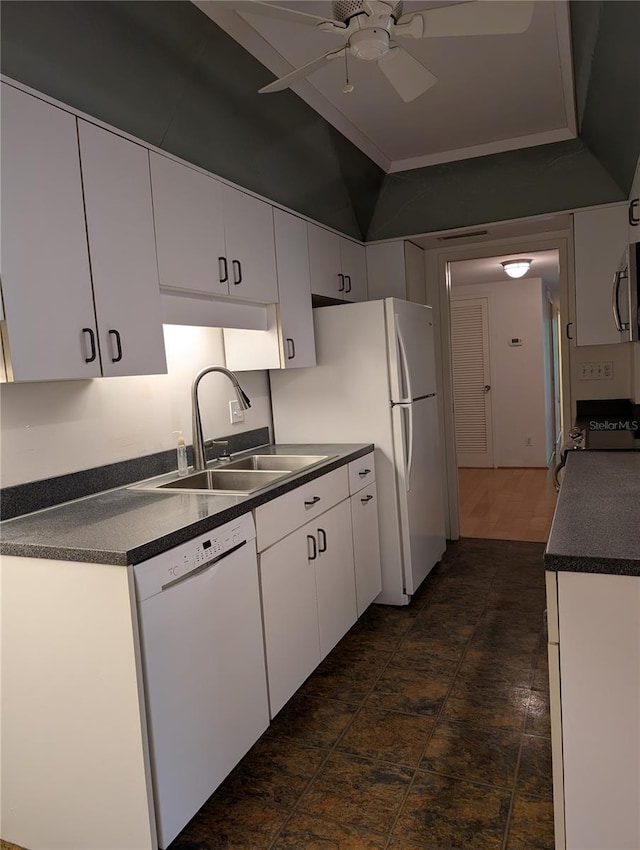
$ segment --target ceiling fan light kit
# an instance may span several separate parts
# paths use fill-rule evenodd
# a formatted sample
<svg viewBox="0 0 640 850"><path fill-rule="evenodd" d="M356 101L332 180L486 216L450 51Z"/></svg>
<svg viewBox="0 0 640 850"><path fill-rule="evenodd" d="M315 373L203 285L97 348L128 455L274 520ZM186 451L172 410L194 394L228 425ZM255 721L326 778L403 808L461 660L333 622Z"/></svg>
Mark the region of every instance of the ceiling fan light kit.
<svg viewBox="0 0 640 850"><path fill-rule="evenodd" d="M348 51L355 58L371 63L375 62L394 89L406 103L414 100L436 84L438 78L408 52L394 42L396 38L416 38L521 33L528 29L533 12L534 0L520 0L514 3L506 3L502 0L464 0L456 5L424 10L403 15L403 0L335 0L332 4L333 18L325 18L255 0L229 0L228 5L240 11L293 22L345 37L346 41L342 48L333 49L259 90L261 94L282 90L307 77Z"/></svg>
<svg viewBox="0 0 640 850"><path fill-rule="evenodd" d="M525 276L528 272L532 264L532 259L515 259L513 260L505 261L501 263L506 274L510 277L516 279Z"/></svg>

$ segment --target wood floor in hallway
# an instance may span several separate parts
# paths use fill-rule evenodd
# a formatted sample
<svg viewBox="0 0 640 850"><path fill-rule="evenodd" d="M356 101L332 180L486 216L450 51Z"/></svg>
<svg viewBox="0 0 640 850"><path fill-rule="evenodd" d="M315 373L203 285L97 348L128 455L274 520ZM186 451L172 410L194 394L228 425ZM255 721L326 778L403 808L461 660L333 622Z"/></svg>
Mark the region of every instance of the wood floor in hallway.
<svg viewBox="0 0 640 850"><path fill-rule="evenodd" d="M557 498L551 471L545 468L460 468L458 472L460 515L460 537L547 542Z"/></svg>

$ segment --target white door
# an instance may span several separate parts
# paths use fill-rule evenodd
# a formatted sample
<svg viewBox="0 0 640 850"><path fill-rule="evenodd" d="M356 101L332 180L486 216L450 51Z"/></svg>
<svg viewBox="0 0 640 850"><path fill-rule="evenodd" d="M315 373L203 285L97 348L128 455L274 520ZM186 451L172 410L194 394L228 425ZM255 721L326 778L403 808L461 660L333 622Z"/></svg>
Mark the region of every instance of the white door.
<svg viewBox="0 0 640 850"><path fill-rule="evenodd" d="M308 523L261 553L260 558L260 577L271 718L275 716L320 662L320 647L314 562L310 559L313 554L313 544L310 540L315 527Z"/></svg>
<svg viewBox="0 0 640 850"><path fill-rule="evenodd" d="M88 236L103 376L115 376L166 373L166 365L155 242L148 151L143 147L80 119L78 125Z"/></svg>
<svg viewBox="0 0 640 850"><path fill-rule="evenodd" d="M223 199L226 257L229 273L229 292L231 296L245 298L274 304L278 299L272 206L252 196L228 186L223 187Z"/></svg>
<svg viewBox="0 0 640 850"><path fill-rule="evenodd" d="M440 458L437 407L437 400L434 396L406 405L393 406L394 456L397 472L397 482L403 553L405 592L410 595L415 592L423 580L440 558L446 548L444 516L444 504Z"/></svg>
<svg viewBox="0 0 640 850"><path fill-rule="evenodd" d="M432 308L398 299L385 299L387 322L390 367L391 401L404 402L434 394L436 390L435 363Z"/></svg>
<svg viewBox="0 0 640 850"><path fill-rule="evenodd" d="M281 368L310 367L316 365L315 345L309 268L307 226L304 220L278 209L274 209L274 218L278 287L280 326L282 353Z"/></svg>
<svg viewBox="0 0 640 850"><path fill-rule="evenodd" d="M344 276L344 298L349 301L367 301L367 278L366 251L365 247L341 236L340 241L341 271Z"/></svg>
<svg viewBox="0 0 640 850"><path fill-rule="evenodd" d="M357 606L357 612L360 617L381 591L382 587L378 516L378 505L375 480L350 498L352 520Z"/></svg>
<svg viewBox="0 0 640 850"><path fill-rule="evenodd" d="M349 502L343 501L319 517L312 527L312 533L316 540L315 567L321 659L325 657L356 621L357 613L351 518Z"/></svg>
<svg viewBox="0 0 640 850"><path fill-rule="evenodd" d="M311 281L311 290L313 294L335 298L344 298L345 286L344 277L341 273L340 237L330 231L308 222L309 257Z"/></svg>
<svg viewBox="0 0 640 850"><path fill-rule="evenodd" d="M490 360L488 325L488 300L484 298L471 299L457 299L451 302L451 339L457 461L459 467L493 467Z"/></svg>
<svg viewBox="0 0 640 850"><path fill-rule="evenodd" d="M100 371L83 202L76 119L73 115L3 83L2 88L2 286L6 323L6 342L10 353L11 378L16 381L31 381L98 377Z"/></svg>
<svg viewBox="0 0 640 850"><path fill-rule="evenodd" d="M176 162L165 156L151 152L150 161L159 274L161 286L214 294L229 294L230 269L225 254L224 225L222 203L222 183L194 169Z"/></svg>

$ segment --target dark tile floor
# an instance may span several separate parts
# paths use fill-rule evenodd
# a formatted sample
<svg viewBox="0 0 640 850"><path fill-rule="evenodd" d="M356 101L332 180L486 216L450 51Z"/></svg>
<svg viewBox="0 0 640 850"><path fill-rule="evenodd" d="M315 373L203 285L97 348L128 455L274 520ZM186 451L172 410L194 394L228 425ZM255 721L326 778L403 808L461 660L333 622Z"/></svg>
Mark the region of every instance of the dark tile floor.
<svg viewBox="0 0 640 850"><path fill-rule="evenodd" d="M171 845L171 850L433 850L554 850L546 637L543 630L544 595L543 544L467 539L453 544L407 608L372 606L278 715L265 734Z"/></svg>

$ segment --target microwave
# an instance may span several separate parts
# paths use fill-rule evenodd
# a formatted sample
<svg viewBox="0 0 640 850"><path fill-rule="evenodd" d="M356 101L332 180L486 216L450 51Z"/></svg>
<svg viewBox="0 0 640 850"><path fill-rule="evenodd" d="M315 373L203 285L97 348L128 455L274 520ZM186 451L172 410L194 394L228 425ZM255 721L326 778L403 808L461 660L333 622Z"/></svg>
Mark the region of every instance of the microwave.
<svg viewBox="0 0 640 850"><path fill-rule="evenodd" d="M622 335L621 341L640 341L640 315L639 311L640 297L639 287L640 247L640 242L628 244L619 267L614 276L612 295L612 302L613 318L617 329Z"/></svg>

